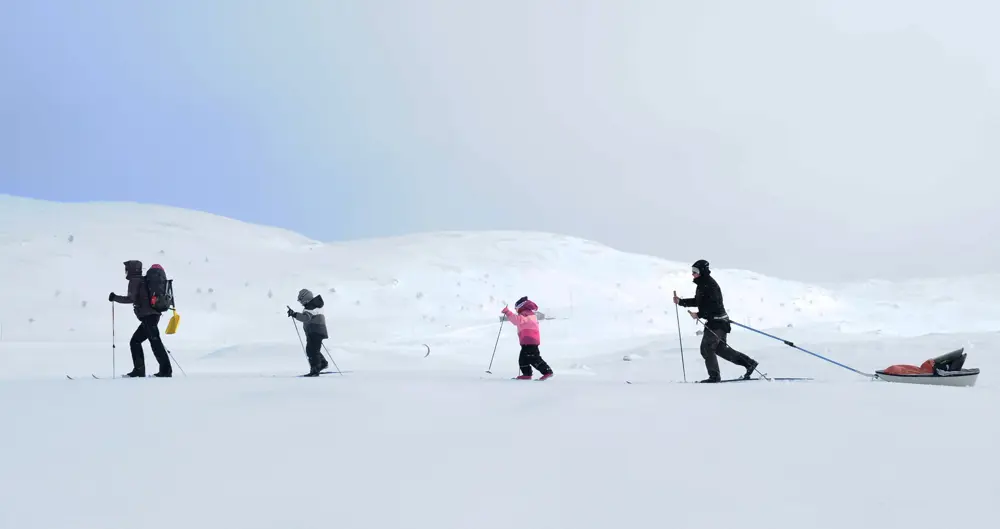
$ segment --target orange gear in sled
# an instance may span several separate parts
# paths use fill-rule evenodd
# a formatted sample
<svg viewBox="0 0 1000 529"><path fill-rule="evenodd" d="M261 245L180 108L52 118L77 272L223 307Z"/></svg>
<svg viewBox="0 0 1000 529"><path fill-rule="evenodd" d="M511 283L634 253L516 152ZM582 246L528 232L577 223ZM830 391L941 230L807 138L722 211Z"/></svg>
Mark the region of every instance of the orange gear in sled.
<svg viewBox="0 0 1000 529"><path fill-rule="evenodd" d="M934 374L935 364L934 359L929 359L919 366L904 364L892 365L882 371L886 374L893 375L907 375L930 374Z"/></svg>

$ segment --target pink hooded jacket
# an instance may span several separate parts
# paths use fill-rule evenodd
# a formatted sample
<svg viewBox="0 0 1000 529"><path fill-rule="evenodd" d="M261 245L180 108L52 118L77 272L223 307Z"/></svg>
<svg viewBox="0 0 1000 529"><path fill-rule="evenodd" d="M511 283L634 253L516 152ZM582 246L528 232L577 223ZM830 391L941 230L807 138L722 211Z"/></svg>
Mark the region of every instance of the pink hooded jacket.
<svg viewBox="0 0 1000 529"><path fill-rule="evenodd" d="M539 307L529 300L516 315L509 308L505 307L502 311L507 317L517 328L519 341L521 345L540 345L540 335L539 324L534 312Z"/></svg>

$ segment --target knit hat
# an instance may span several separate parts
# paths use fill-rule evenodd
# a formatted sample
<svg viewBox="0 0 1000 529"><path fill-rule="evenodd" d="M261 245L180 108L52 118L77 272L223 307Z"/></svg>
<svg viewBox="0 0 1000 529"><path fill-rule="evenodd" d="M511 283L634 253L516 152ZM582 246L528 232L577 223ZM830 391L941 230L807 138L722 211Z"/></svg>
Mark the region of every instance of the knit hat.
<svg viewBox="0 0 1000 529"><path fill-rule="evenodd" d="M526 295L518 300L515 304L515 308L519 313L523 311L537 311L538 307L533 301L529 300Z"/></svg>
<svg viewBox="0 0 1000 529"><path fill-rule="evenodd" d="M303 305L305 305L311 301L314 297L313 293L307 289L301 289L298 294L297 300Z"/></svg>
<svg viewBox="0 0 1000 529"><path fill-rule="evenodd" d="M692 264L692 272L701 275L710 275L709 261L701 259Z"/></svg>

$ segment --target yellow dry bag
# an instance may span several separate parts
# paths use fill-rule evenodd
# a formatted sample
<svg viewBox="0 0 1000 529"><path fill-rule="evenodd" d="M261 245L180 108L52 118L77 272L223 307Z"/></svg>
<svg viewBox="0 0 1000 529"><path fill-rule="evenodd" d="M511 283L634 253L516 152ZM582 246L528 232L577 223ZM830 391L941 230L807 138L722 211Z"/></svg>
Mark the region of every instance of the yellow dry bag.
<svg viewBox="0 0 1000 529"><path fill-rule="evenodd" d="M180 315L174 310L172 315L165 330L165 334L170 335L175 334L180 321Z"/></svg>

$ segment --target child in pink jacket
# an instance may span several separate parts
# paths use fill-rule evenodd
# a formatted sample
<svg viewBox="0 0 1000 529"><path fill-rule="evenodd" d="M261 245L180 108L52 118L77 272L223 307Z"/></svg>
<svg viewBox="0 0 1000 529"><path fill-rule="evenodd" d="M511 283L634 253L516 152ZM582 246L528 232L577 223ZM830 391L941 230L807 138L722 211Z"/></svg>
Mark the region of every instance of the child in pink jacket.
<svg viewBox="0 0 1000 529"><path fill-rule="evenodd" d="M515 378L523 380L532 380L532 367L538 369L543 375L539 380L545 380L553 376L553 372L546 362L541 358L539 349L540 341L540 334L538 321L535 312L539 307L525 296L519 299L515 305L516 315L506 307L501 311L517 328L521 349L519 357L519 365L522 374Z"/></svg>

